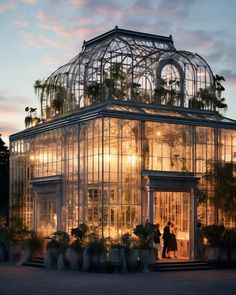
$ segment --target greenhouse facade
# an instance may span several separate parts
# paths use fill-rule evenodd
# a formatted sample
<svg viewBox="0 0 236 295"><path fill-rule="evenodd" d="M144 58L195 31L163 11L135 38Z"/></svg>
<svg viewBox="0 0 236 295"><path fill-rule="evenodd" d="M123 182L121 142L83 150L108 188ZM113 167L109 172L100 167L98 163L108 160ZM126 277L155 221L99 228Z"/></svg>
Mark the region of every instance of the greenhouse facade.
<svg viewBox="0 0 236 295"><path fill-rule="evenodd" d="M168 220L175 222L178 229L178 245L180 256L194 259L196 250L196 225L199 220L204 224L223 223L230 228L236 225L236 218L225 214L216 198L216 183L207 177L211 168L220 161L224 163L236 163L236 121L223 116L219 113L227 106L221 94L224 89L222 85L223 76L214 76L207 62L199 54L176 50L171 36L167 37L125 30L117 28L84 43L81 53L53 73L44 81L36 81L35 86L41 101L41 122L37 124L33 115L30 127L10 137L11 165L10 171L11 215L22 218L25 224L46 236L58 230L68 231L84 221L89 227L90 232L98 233L102 237L118 237L127 232L132 233L135 226L148 220L153 223L160 223L162 229Z"/></svg>

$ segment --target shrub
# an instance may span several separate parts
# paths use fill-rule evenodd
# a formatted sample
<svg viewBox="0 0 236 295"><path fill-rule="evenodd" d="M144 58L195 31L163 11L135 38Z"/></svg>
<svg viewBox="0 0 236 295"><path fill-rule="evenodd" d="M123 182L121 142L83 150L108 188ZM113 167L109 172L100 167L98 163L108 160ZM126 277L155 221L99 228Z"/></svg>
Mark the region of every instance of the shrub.
<svg viewBox="0 0 236 295"><path fill-rule="evenodd" d="M153 224L146 222L145 224L141 224L136 226L133 231L134 233L138 238L138 246L142 249L151 249L154 247L152 246L154 231L155 231L155 227Z"/></svg>
<svg viewBox="0 0 236 295"><path fill-rule="evenodd" d="M91 256L95 255L99 255L103 252L106 251L106 244L104 239L100 238L99 238L97 234L91 234L89 237L88 247L88 251Z"/></svg>
<svg viewBox="0 0 236 295"><path fill-rule="evenodd" d="M66 232L60 231L56 231L58 232L54 232L50 237L49 236L50 240L47 245L47 249L53 248L57 248L63 251L65 251L67 248L69 244L69 240L70 240L69 236Z"/></svg>
<svg viewBox="0 0 236 295"><path fill-rule="evenodd" d="M210 225L203 227L202 232L203 232L203 236L207 239L208 245L211 247L218 247L222 245L223 243L223 236L225 229L224 225L216 225L212 224L214 225Z"/></svg>

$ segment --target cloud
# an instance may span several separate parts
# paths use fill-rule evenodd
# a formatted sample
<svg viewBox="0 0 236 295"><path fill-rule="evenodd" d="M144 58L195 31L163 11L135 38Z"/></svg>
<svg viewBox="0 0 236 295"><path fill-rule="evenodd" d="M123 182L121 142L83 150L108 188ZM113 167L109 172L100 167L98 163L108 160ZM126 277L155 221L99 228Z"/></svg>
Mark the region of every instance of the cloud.
<svg viewBox="0 0 236 295"><path fill-rule="evenodd" d="M163 18L168 17L173 20L174 19L180 19L182 20L190 15L192 5L194 4L195 0L174 0L176 1L170 0L162 0L159 5L157 5L156 9L156 13L158 13L158 17L159 16Z"/></svg>
<svg viewBox="0 0 236 295"><path fill-rule="evenodd" d="M16 1L7 1L5 2L0 4L0 13L2 13L15 8L16 6Z"/></svg>
<svg viewBox="0 0 236 295"><path fill-rule="evenodd" d="M10 105L1 104L1 112L4 113L5 116L9 116L9 115L11 116L16 114L16 113L21 111L22 109L22 107L14 105L8 106ZM0 97L0 99L2 98L2 100L7 101L7 99L5 98L4 98ZM9 97L8 99L9 100Z"/></svg>
<svg viewBox="0 0 236 295"><path fill-rule="evenodd" d="M1 122L0 129L0 133L2 134L2 138L4 142L8 145L8 140L10 135L18 132L24 129L24 122L20 125L17 126L14 122L6 121L5 122Z"/></svg>
<svg viewBox="0 0 236 295"><path fill-rule="evenodd" d="M65 51L65 50L69 52L73 52L73 49L72 51L71 46L64 42L60 41L59 41L55 38L50 38L45 35L41 34L36 35L32 33L21 30L20 33L22 44L21 43L22 48L34 48L38 49L42 48L46 45L52 48L58 48Z"/></svg>
<svg viewBox="0 0 236 295"><path fill-rule="evenodd" d="M22 0L22 2L26 4L33 5L37 3L37 1L35 0Z"/></svg>
<svg viewBox="0 0 236 295"><path fill-rule="evenodd" d="M236 85L236 71L235 71L231 69L224 69L220 71L219 74L220 75L224 76L224 77L226 81L225 83L232 83Z"/></svg>
<svg viewBox="0 0 236 295"><path fill-rule="evenodd" d="M44 35L39 35L38 39L44 44L54 48L60 48L66 50L71 51L71 47L65 43L63 42L57 41L56 39L52 39L51 37L51 39Z"/></svg>
<svg viewBox="0 0 236 295"><path fill-rule="evenodd" d="M70 3L77 6L80 6L86 3L86 0L71 0Z"/></svg>
<svg viewBox="0 0 236 295"><path fill-rule="evenodd" d="M20 34L22 42L22 46L20 47L25 48L38 48L36 49L42 48L42 46L39 41L37 37L33 34L22 30L21 29Z"/></svg>
<svg viewBox="0 0 236 295"><path fill-rule="evenodd" d="M17 28L23 29L29 26L29 23L27 21L23 20L14 20L13 23Z"/></svg>
<svg viewBox="0 0 236 295"><path fill-rule="evenodd" d="M5 139L3 139L7 144L6 139L8 142L8 137L12 134L20 131L24 129L25 128L24 123L24 119L26 115L25 108L26 106L30 106L33 107L32 103L32 99L24 96L20 96L12 95L13 94L2 90L0 90L0 108L1 112L0 123L0 133L2 134Z"/></svg>

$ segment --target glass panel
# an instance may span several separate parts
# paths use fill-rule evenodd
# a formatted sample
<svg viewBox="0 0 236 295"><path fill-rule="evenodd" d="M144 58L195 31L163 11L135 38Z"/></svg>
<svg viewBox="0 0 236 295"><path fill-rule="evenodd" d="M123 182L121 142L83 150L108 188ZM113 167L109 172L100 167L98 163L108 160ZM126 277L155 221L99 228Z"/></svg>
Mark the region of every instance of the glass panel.
<svg viewBox="0 0 236 295"><path fill-rule="evenodd" d="M171 221L177 229L177 237L176 235L178 249L177 254L177 258L185 258L185 259L189 258L189 218L190 202L189 204L190 197L190 193L184 192L154 192L154 223L160 223L160 230L164 229L165 226L168 221ZM173 253L169 254L173 257Z"/></svg>
<svg viewBox="0 0 236 295"><path fill-rule="evenodd" d="M47 236L56 231L57 225L56 204L56 198L55 194L50 194L52 195L43 195L38 197L36 202L37 222L36 220L37 227L37 231L43 235L43 236Z"/></svg>

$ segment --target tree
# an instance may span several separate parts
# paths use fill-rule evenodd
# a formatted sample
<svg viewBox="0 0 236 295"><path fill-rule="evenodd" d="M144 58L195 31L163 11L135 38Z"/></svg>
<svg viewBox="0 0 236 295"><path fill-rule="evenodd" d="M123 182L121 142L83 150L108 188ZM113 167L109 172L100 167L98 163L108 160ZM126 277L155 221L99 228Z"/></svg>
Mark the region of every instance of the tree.
<svg viewBox="0 0 236 295"><path fill-rule="evenodd" d="M5 142L2 139L0 133L0 219L7 223L8 223L8 217L9 197L9 150L7 146L5 146Z"/></svg>

